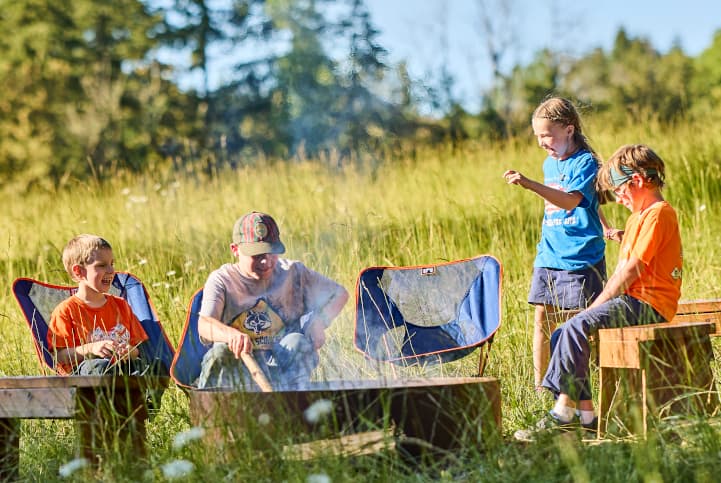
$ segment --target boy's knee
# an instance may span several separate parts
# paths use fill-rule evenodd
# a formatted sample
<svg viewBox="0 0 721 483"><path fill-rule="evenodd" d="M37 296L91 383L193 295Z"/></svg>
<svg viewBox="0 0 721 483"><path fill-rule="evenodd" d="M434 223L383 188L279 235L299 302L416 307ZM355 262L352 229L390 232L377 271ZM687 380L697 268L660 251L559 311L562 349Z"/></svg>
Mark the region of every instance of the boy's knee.
<svg viewBox="0 0 721 483"><path fill-rule="evenodd" d="M81 362L78 366L76 371L78 375L103 375L107 372L110 365L110 359L96 358L94 359L86 359Z"/></svg>
<svg viewBox="0 0 721 483"><path fill-rule="evenodd" d="M284 370L292 370L292 368L297 367L303 372L311 370L319 363L318 355L313 346L312 342L308 337L301 333L292 333L285 336L274 346L273 355L280 367Z"/></svg>
<svg viewBox="0 0 721 483"><path fill-rule="evenodd" d="M278 343L279 346L286 351L297 353L308 353L314 350L312 342L308 337L301 333L291 333L282 338Z"/></svg>

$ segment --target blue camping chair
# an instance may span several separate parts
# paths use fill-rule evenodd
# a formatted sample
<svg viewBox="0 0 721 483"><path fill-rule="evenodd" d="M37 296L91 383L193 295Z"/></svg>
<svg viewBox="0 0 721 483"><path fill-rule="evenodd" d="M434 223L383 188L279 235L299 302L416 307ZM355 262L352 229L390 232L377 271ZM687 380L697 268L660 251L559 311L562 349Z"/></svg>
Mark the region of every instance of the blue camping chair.
<svg viewBox="0 0 721 483"><path fill-rule="evenodd" d="M173 360L170 372L171 377L178 386L188 389L196 387L197 385L196 381L200 374L201 368L201 362L206 352L210 349L211 345L204 345L200 340L198 332L198 319L202 301L203 289L199 289L193 296L188 306L186 321L177 351Z"/></svg>
<svg viewBox="0 0 721 483"><path fill-rule="evenodd" d="M478 374L483 375L492 340L501 323L501 292L502 266L495 257L482 255L474 258L439 264L410 267L373 267L363 270L359 275L356 286L356 306L354 344L357 349L370 359L390 362L401 365L432 364L452 361L467 355L477 347L481 347Z"/></svg>
<svg viewBox="0 0 721 483"><path fill-rule="evenodd" d="M12 289L32 333L35 349L42 366L56 371L53 356L47 345L48 324L53 309L62 301L76 292L78 287L54 285L27 278L19 278L14 281ZM148 360L160 360L166 371L170 370L174 354L173 347L165 333L144 286L137 277L129 273L116 272L109 293L126 299L134 313L141 323L149 338L148 342L141 345Z"/></svg>

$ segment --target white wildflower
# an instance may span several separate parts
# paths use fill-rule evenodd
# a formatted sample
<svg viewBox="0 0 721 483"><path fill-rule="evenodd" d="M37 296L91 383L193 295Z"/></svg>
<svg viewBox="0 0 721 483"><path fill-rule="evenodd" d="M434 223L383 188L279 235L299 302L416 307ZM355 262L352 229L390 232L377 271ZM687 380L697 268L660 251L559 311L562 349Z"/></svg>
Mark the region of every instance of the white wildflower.
<svg viewBox="0 0 721 483"><path fill-rule="evenodd" d="M129 195L130 193L130 189L126 187L121 190L121 194L125 196Z"/></svg>
<svg viewBox="0 0 721 483"><path fill-rule="evenodd" d="M701 212L706 210L706 206L707 205L703 204L698 207L698 211Z"/></svg>
<svg viewBox="0 0 721 483"><path fill-rule="evenodd" d="M308 475L306 479L306 483L330 483L331 481L330 477L327 474L321 473L317 474L314 474Z"/></svg>
<svg viewBox="0 0 721 483"><path fill-rule="evenodd" d="M140 260L139 260L138 264L141 265L146 265L148 263L147 259L142 259Z"/></svg>
<svg viewBox="0 0 721 483"><path fill-rule="evenodd" d="M63 465L59 469L59 475L64 478L68 477L78 470L86 467L89 465L89 461L85 458L76 458Z"/></svg>
<svg viewBox="0 0 721 483"><path fill-rule="evenodd" d="M161 467L163 474L166 478L171 479L180 478L189 475L195 468L193 463L189 461L181 459L177 459L165 464Z"/></svg>
<svg viewBox="0 0 721 483"><path fill-rule="evenodd" d="M180 449L190 442L200 439L206 434L204 428L197 426L185 431L179 433L175 435L173 443L173 448L177 450Z"/></svg>
<svg viewBox="0 0 721 483"><path fill-rule="evenodd" d="M269 424L271 419L269 414L265 413L261 413L258 417L258 423L263 426L267 425Z"/></svg>
<svg viewBox="0 0 721 483"><path fill-rule="evenodd" d="M311 423L315 423L325 416L330 413L333 407L333 403L326 399L319 399L311 404L304 412L304 416L307 422Z"/></svg>
<svg viewBox="0 0 721 483"><path fill-rule="evenodd" d="M186 260L186 263L185 261L184 265L186 268L189 267L193 265L193 261L191 260Z"/></svg>
<svg viewBox="0 0 721 483"><path fill-rule="evenodd" d="M166 276L171 277L175 276L176 272L175 270L170 270L166 272Z"/></svg>

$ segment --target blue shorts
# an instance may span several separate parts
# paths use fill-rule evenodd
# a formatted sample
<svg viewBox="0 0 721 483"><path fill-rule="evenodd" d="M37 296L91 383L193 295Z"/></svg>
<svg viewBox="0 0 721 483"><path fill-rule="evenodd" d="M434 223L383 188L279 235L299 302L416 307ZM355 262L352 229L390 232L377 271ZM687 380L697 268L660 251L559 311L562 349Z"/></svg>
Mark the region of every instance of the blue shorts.
<svg viewBox="0 0 721 483"><path fill-rule="evenodd" d="M593 266L589 266L582 270L572 271L540 267L534 267L529 294L528 303L536 305L549 305L563 310L584 309L602 292L606 277L606 270L605 257Z"/></svg>

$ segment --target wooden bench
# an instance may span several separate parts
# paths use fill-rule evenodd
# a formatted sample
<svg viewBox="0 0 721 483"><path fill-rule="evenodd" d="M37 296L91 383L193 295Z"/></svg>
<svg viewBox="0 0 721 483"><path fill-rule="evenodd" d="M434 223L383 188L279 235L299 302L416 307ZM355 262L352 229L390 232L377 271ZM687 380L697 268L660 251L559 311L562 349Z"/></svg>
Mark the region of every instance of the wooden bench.
<svg viewBox="0 0 721 483"><path fill-rule="evenodd" d="M17 479L19 472L19 457L20 419L75 419L79 435L79 452L92 463L97 452L112 452L117 438L121 444L137 453L144 453L146 434L145 421L148 415L145 398L146 387L167 387L170 378L151 378L136 376L33 376L29 377L0 377L0 481Z"/></svg>
<svg viewBox="0 0 721 483"><path fill-rule="evenodd" d="M599 417L598 437L602 437L614 425L619 425L621 430L646 436L651 417L665 414L688 413L706 413L719 404L718 394L714 390L714 383L710 365L713 355L710 337L721 335L721 300L699 300L680 302L677 314L671 322L629 327L603 329L598 332L598 356L600 372Z"/></svg>
<svg viewBox="0 0 721 483"><path fill-rule="evenodd" d="M690 322L711 322L715 324L715 328L709 335L712 337L721 336L721 299L710 299L706 300L680 301L676 315L670 322L676 324Z"/></svg>
<svg viewBox="0 0 721 483"><path fill-rule="evenodd" d="M279 451L290 435L294 444L286 447L286 453L316 454L314 449L342 448L348 454L359 449L350 447L350 442L361 442L377 449L378 445L362 436L371 434L381 442L390 427L398 437L393 441L396 448L413 457L422 458L438 450L450 452L470 444L479 447L501 436L501 398L499 380L491 377L455 377L451 378L420 378L407 380L365 381L330 381L326 383L312 383L305 391L253 392L214 390L189 390L191 424L206 428L206 442L210 447L223 446L223 452L211 451L215 459L219 453L232 458L234 443L250 440L245 436L250 433L254 449ZM305 411L320 400L329 405L328 414L315 424L304 418ZM237 452L248 451L241 446ZM351 436L343 439L338 436Z"/></svg>

